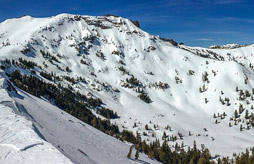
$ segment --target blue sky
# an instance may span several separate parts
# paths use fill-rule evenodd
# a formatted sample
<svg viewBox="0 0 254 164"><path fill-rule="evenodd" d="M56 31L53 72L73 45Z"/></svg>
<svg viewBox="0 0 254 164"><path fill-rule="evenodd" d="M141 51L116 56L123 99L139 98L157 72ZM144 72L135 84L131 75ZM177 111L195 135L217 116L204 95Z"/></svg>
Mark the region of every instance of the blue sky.
<svg viewBox="0 0 254 164"><path fill-rule="evenodd" d="M120 0L114 0L110 1L102 0L98 1L94 0L54 0L0 0L0 23L6 19L26 15L30 15L34 17L43 17L56 15L62 13L68 13L84 15L98 15L113 14L139 21L142 29L152 34L172 38L178 42L182 42L191 46L201 46L206 47L215 44L221 45L222 44L234 43L245 44L254 43L254 1L248 0L128 0L124 1Z"/></svg>

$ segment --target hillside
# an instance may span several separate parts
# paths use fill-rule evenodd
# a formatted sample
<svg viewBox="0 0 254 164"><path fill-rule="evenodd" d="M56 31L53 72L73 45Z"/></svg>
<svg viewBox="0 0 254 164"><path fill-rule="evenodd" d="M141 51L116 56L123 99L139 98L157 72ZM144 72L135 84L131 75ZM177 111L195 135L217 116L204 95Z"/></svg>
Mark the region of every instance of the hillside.
<svg viewBox="0 0 254 164"><path fill-rule="evenodd" d="M91 108L92 113L104 120L106 116L99 113L101 109L107 108L117 113L118 117L109 120L119 126L120 130L128 130L140 133L142 138L148 142L153 141L157 138L161 141L166 140L172 147L177 143L185 148L193 145L194 139L199 147L203 144L209 149L212 155L232 156L233 152L239 153L254 145L253 136L254 117L253 112L254 89L253 72L253 63L254 45L250 45L227 48L211 47L210 49L198 47L191 47L183 45L172 45L173 41L148 34L140 29L129 20L114 16L81 16L67 14L63 14L48 18L33 18L29 16L3 21L0 26L0 59L6 73L10 74L13 70L20 70L21 74L31 75L50 83L68 87L88 97L99 98L103 102L98 106ZM26 99L14 98L15 101L24 105L30 115L34 115L28 104L35 104L39 101L38 109L43 110L40 106L44 103L42 99ZM22 64L8 64L5 59L17 61ZM30 61L37 64L28 64L24 61ZM45 73L55 77L50 79ZM40 118L33 117L37 122Z"/></svg>
<svg viewBox="0 0 254 164"><path fill-rule="evenodd" d="M0 119L1 130L0 155L0 159L1 163L7 163L11 164L22 163L26 163L31 164L35 162L43 164L50 163L68 164L73 162L76 163L97 164L108 163L157 163L159 162L148 159L145 155L141 154L139 160L136 161L128 159L127 156L130 145L122 142L101 132L72 116L46 101L42 100L20 90L18 90L19 95L14 92L15 88L9 95L6 90L8 86L8 82L2 71L1 73L0 80L0 84L2 87L0 91L0 110L1 114ZM99 154L101 158L97 158Z"/></svg>
<svg viewBox="0 0 254 164"><path fill-rule="evenodd" d="M15 101L10 97L5 89L7 81L3 77L3 72L1 72L0 81L0 127L1 125L0 134L1 139L0 144L0 159L1 163L7 163L11 164L20 163L32 164L36 161L41 164L48 163L55 161L54 163L58 163L60 164L65 163L71 164L72 162L58 151L54 146L44 140L41 136L37 129L33 125L33 123L22 116L19 115L18 109L15 105Z"/></svg>

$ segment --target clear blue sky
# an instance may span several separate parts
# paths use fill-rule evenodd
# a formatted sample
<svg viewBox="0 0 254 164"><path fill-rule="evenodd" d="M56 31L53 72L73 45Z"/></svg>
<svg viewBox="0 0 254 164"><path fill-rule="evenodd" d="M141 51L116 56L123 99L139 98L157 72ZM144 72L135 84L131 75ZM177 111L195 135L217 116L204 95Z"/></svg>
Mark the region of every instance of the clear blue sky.
<svg viewBox="0 0 254 164"><path fill-rule="evenodd" d="M142 29L152 34L172 38L178 42L182 42L187 45L196 46L202 46L206 47L215 44L220 44L236 43L243 44L254 43L254 0L134 0L128 0L124 1L118 0L113 0L109 1L103 0L98 1L94 0L32 0L0 0L0 23L6 19L26 15L30 15L34 17L43 17L56 15L62 13L67 13L85 15L97 15L114 14L134 20L139 20Z"/></svg>

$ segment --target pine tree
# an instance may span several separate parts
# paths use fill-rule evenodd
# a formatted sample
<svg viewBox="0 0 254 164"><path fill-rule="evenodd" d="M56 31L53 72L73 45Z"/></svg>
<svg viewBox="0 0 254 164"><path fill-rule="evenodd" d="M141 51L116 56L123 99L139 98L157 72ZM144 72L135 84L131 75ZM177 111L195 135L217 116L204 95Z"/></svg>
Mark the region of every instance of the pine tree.
<svg viewBox="0 0 254 164"><path fill-rule="evenodd" d="M235 110L234 115L235 119L236 118L238 117L238 113L237 110Z"/></svg>
<svg viewBox="0 0 254 164"><path fill-rule="evenodd" d="M146 140L144 140L141 145L141 149L146 155L148 152L148 147L145 141Z"/></svg>
<svg viewBox="0 0 254 164"><path fill-rule="evenodd" d="M191 159L189 164L194 164L194 159L193 158Z"/></svg>
<svg viewBox="0 0 254 164"><path fill-rule="evenodd" d="M139 157L139 148L137 148L135 155L135 159L136 161Z"/></svg>
<svg viewBox="0 0 254 164"><path fill-rule="evenodd" d="M127 158L131 159L132 149L133 146L132 145L129 149L129 154L128 152Z"/></svg>
<svg viewBox="0 0 254 164"><path fill-rule="evenodd" d="M92 121L92 126L95 127L96 127L97 123L96 117L94 117Z"/></svg>
<svg viewBox="0 0 254 164"><path fill-rule="evenodd" d="M166 134L167 133L163 132L162 140L166 139Z"/></svg>
<svg viewBox="0 0 254 164"><path fill-rule="evenodd" d="M245 119L248 119L249 118L249 114L248 110L246 110L245 117Z"/></svg>
<svg viewBox="0 0 254 164"><path fill-rule="evenodd" d="M148 130L148 125L146 123L145 128L145 130Z"/></svg>
<svg viewBox="0 0 254 164"><path fill-rule="evenodd" d="M197 149L196 141L194 139L193 148L195 152Z"/></svg>
<svg viewBox="0 0 254 164"><path fill-rule="evenodd" d="M205 159L201 157L198 161L198 164L205 164L206 160Z"/></svg>
<svg viewBox="0 0 254 164"><path fill-rule="evenodd" d="M68 66L67 66L65 70L67 71L65 72L70 72L70 70Z"/></svg>
<svg viewBox="0 0 254 164"><path fill-rule="evenodd" d="M150 150L148 153L148 157L151 159L155 158L154 157L154 151Z"/></svg>
<svg viewBox="0 0 254 164"><path fill-rule="evenodd" d="M181 148L184 148L184 142L181 143Z"/></svg>

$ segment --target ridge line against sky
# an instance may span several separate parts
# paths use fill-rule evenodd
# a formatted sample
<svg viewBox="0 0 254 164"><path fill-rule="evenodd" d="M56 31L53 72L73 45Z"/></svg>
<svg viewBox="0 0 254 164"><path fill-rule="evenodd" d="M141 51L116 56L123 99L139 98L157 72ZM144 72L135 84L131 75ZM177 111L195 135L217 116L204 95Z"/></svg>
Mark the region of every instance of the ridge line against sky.
<svg viewBox="0 0 254 164"><path fill-rule="evenodd" d="M114 0L110 1L102 0L98 1L86 0L71 0L64 1L56 0L52 1L48 0L33 0L0 0L0 20L1 22L7 19L19 17L25 15L30 15L34 17L43 17L54 16L63 13L67 13L85 15L98 15L113 14L139 21L142 29L152 34L172 38L178 42L184 42L186 45L207 47L211 45L217 44L219 45L232 43L247 44L253 43L254 33L253 27L254 23L254 3L250 0L165 0L128 0L130 1Z"/></svg>

